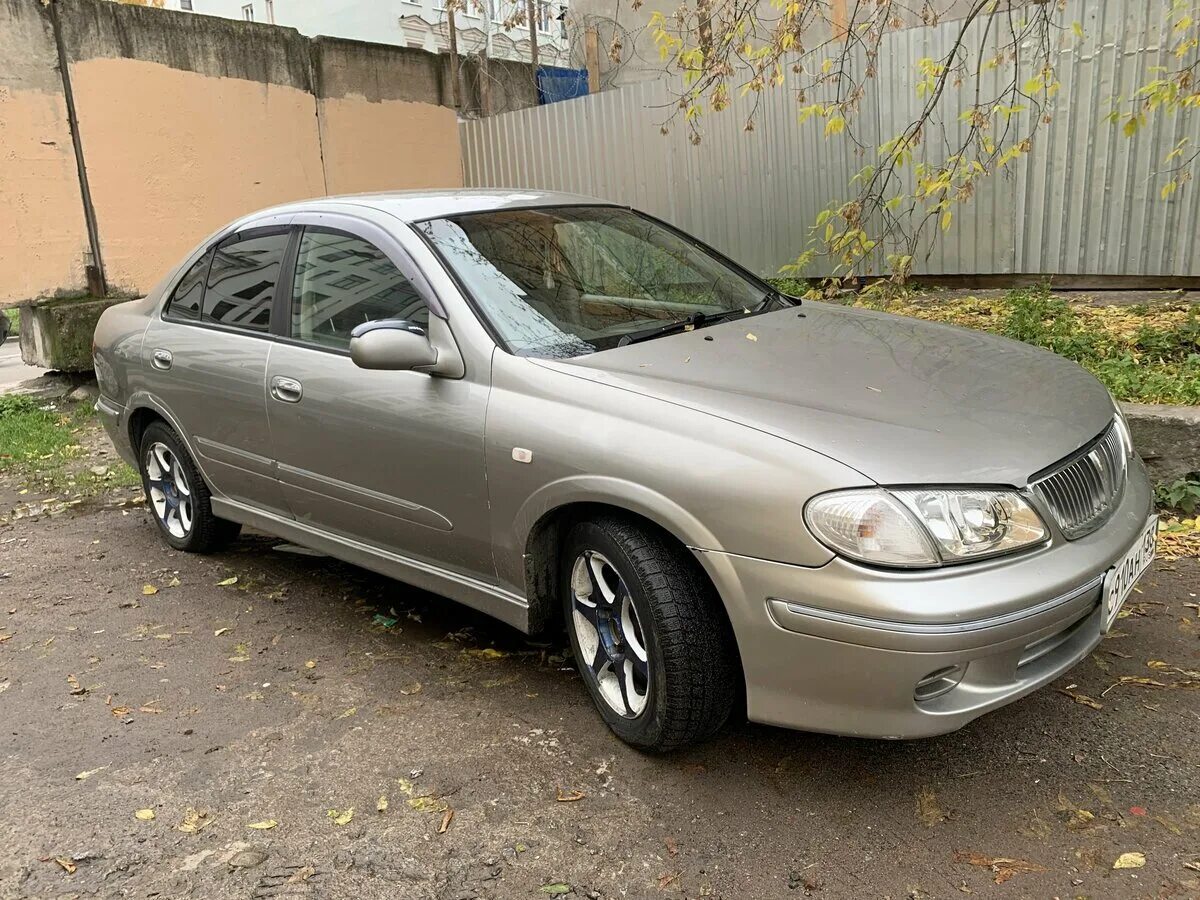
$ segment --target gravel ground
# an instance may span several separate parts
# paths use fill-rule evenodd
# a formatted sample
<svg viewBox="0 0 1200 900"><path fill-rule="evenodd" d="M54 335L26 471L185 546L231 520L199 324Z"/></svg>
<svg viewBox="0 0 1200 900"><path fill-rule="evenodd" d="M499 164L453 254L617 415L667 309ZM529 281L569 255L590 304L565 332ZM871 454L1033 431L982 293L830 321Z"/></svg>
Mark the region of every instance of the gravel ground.
<svg viewBox="0 0 1200 900"><path fill-rule="evenodd" d="M644 756L622 745L605 730L557 641L542 646L453 603L328 559L279 550L274 539L249 533L228 552L203 558L165 548L144 508L85 505L58 515L24 518L0 527L0 897L406 898L609 897L1137 897L1200 896L1200 600L1200 560L1157 563L1112 639L1055 685L944 738L905 743L853 740L738 724L704 747L667 757ZM1145 858L1141 867L1113 868L1131 852Z"/></svg>

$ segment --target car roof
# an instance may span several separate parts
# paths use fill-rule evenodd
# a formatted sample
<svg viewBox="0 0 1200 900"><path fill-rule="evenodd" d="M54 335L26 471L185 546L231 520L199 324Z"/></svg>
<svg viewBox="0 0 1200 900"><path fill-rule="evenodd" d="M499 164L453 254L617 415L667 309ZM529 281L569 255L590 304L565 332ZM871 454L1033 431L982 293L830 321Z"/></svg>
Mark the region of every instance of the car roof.
<svg viewBox="0 0 1200 900"><path fill-rule="evenodd" d="M317 212L334 207L343 208L348 205L378 209L408 223L434 218L505 209L571 205L612 205L592 197L562 192L497 188L403 191L365 193L315 198L286 204L253 214L255 218L271 214L306 212Z"/></svg>

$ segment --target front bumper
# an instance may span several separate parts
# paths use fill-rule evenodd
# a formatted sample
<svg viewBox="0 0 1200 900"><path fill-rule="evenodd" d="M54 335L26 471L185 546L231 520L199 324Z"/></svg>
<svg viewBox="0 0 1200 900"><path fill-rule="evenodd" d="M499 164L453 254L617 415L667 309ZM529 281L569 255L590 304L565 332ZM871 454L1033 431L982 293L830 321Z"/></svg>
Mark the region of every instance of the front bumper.
<svg viewBox="0 0 1200 900"><path fill-rule="evenodd" d="M876 738L916 738L949 732L1050 682L1087 655L1101 641L1101 595L1103 575L1139 537L1152 510L1152 493L1142 465L1132 463L1120 504L1102 528L1074 542L1056 537L1044 548L1006 558L919 572L870 569L839 558L819 568L806 568L716 552L696 551L726 604L737 638L746 679L748 715L754 721L808 730ZM931 699L915 700L917 685L933 672L965 666L965 674L955 687Z"/></svg>

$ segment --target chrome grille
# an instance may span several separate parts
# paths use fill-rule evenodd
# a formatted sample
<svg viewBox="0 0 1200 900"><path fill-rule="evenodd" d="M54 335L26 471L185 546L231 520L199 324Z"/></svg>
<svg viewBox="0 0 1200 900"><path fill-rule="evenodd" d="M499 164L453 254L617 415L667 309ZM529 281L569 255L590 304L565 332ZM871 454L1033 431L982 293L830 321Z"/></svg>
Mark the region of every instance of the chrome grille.
<svg viewBox="0 0 1200 900"><path fill-rule="evenodd" d="M1075 539L1092 531L1104 522L1116 504L1122 492L1126 476L1127 452L1115 419L1106 431L1080 451L1055 466L1048 474L1036 478L1031 484L1032 489L1053 515L1066 538Z"/></svg>

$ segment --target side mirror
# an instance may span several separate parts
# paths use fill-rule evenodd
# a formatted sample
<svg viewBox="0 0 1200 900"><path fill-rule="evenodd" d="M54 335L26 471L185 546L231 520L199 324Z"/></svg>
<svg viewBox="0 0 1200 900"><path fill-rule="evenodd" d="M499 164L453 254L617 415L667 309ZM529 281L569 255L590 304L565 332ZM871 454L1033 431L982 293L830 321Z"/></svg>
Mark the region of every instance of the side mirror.
<svg viewBox="0 0 1200 900"><path fill-rule="evenodd" d="M438 353L421 327L406 320L390 319L364 323L355 327L351 333L350 352L353 362L360 368L378 370L424 370L434 366L438 360Z"/></svg>

